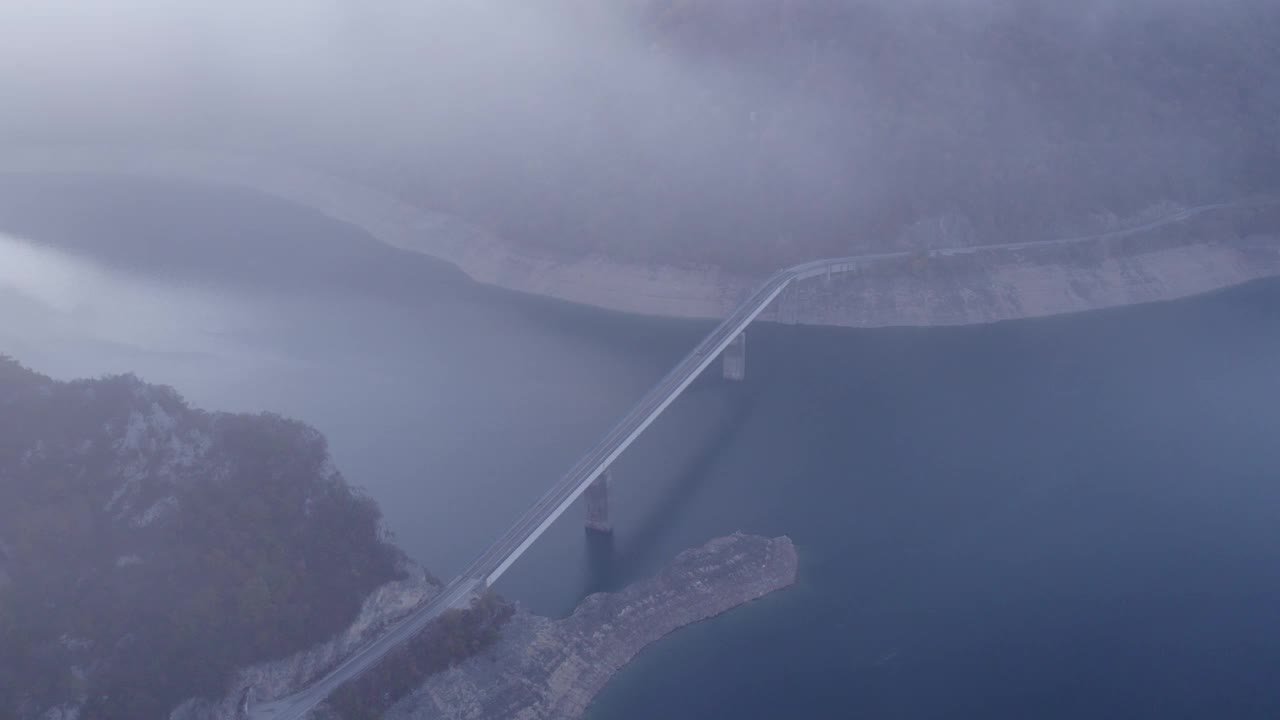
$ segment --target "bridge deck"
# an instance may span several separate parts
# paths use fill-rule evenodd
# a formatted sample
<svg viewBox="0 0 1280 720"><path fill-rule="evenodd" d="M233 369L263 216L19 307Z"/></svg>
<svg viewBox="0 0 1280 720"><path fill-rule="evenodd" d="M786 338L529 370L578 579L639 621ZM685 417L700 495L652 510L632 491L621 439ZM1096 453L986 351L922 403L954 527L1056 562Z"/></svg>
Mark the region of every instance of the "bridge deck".
<svg viewBox="0 0 1280 720"><path fill-rule="evenodd" d="M794 275L789 271L774 275L714 330L664 377L567 473L554 485L502 536L463 572L463 576L481 579L491 586L573 503L644 431L786 287Z"/></svg>

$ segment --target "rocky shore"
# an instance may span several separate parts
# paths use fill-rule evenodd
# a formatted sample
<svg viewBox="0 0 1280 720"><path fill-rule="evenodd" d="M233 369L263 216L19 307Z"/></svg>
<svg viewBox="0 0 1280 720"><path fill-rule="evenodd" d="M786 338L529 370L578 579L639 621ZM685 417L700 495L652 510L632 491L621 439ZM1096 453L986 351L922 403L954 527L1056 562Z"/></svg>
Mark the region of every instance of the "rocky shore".
<svg viewBox="0 0 1280 720"><path fill-rule="evenodd" d="M919 249L867 259L856 272L800 283L768 317L790 323L855 327L976 323L1096 309L1190 296L1280 274L1280 198L1210 213L1191 222L1171 222L1137 234L1122 230L1125 221L1109 218L1121 231L1080 238L976 247ZM516 245L454 217L418 207L385 191L316 172L255 159L197 152L45 149L10 149L0 154L0 172L119 174L220 184L250 189L310 208L336 220L359 227L383 243L450 262L478 282L621 312L685 318L720 318L763 279L759 274L701 265L628 262L595 254L569 256Z"/></svg>
<svg viewBox="0 0 1280 720"><path fill-rule="evenodd" d="M921 251L869 259L858 264L854 271L806 280L790 287L764 317L786 323L852 327L962 325L1060 314L1182 298L1280 275L1280 201L1263 199L1203 212L1188 218L1138 231L1123 231L1096 237L1024 244Z"/></svg>
<svg viewBox="0 0 1280 720"><path fill-rule="evenodd" d="M389 720L480 720L490 718L567 720L581 716L610 678L646 647L676 629L714 616L795 583L798 557L790 539L734 534L680 554L659 576L613 593L588 596L568 619L555 620L520 611L503 628L501 639L488 650L447 671L433 676L415 693L398 704L385 717Z"/></svg>

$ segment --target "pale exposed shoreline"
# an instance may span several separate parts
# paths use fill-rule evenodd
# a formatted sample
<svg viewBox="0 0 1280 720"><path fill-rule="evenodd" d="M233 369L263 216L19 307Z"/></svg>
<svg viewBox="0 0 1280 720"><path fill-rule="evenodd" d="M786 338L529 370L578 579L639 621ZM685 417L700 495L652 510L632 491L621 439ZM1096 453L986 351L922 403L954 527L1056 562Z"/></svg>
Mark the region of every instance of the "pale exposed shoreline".
<svg viewBox="0 0 1280 720"><path fill-rule="evenodd" d="M389 710L386 718L476 720L497 717L517 717L526 720L566 720L582 716L604 686L648 646L682 627L711 618L795 584L798 572L798 556L792 541L785 536L772 539L737 533L680 553L655 577L629 585L619 592L588 595L569 618L555 620L520 609L503 627L495 645L445 671L428 676L420 687ZM377 631L424 603L440 587L416 566L407 565L408 578L379 587L366 600L358 619L340 635L299 654L239 671L224 697L214 700L191 699L174 710L168 720L234 720L240 718L247 693L276 697L301 687L350 654ZM329 717L323 705L315 717Z"/></svg>
<svg viewBox="0 0 1280 720"><path fill-rule="evenodd" d="M1280 219L1240 236L1231 229L1224 211L1135 233L1123 232L1109 236L870 257L854 272L802 282L789 289L765 318L790 323L855 327L968 324L1067 313L1185 297L1280 275ZM56 174L113 174L201 182L249 189L313 209L330 218L359 227L383 243L450 262L479 283L626 313L685 318L719 318L763 278L714 267L628 263L597 255L554 257L514 245L453 217L411 205L386 192L319 173L241 157L194 152L45 148L7 151L0 155L0 172ZM1278 206L1274 202L1249 204L1250 212Z"/></svg>
<svg viewBox="0 0 1280 720"><path fill-rule="evenodd" d="M582 716L599 692L645 648L685 626L711 618L795 584L799 558L790 539L734 534L681 553L658 576L633 584L616 593L588 595L569 618L556 620L520 611L503 627L499 641L487 650L443 672L431 676L413 693L386 713L387 720L485 720L489 718L517 718L521 720L571 720Z"/></svg>

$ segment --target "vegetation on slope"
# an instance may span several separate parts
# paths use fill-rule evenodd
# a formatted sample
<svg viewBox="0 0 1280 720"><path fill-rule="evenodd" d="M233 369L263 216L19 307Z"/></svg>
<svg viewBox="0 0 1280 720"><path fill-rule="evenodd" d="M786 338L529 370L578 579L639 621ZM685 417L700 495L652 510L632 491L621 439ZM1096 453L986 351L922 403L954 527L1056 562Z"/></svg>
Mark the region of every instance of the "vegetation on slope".
<svg viewBox="0 0 1280 720"><path fill-rule="evenodd" d="M339 720L377 720L397 702L418 688L427 677L457 664L479 652L497 640L500 628L513 616L514 607L490 592L474 600L470 608L447 610L410 641L394 650L369 672L341 686L327 701L327 710Z"/></svg>
<svg viewBox="0 0 1280 720"><path fill-rule="evenodd" d="M354 492L331 466L323 437L307 426L272 415L228 415L193 410L171 389L147 385L130 376L57 383L0 357L0 717L30 717L57 705L82 703L83 720L161 717L185 697L220 695L232 669L299 651L338 632L354 618L366 594L396 576L401 556L382 536L379 511L371 500Z"/></svg>

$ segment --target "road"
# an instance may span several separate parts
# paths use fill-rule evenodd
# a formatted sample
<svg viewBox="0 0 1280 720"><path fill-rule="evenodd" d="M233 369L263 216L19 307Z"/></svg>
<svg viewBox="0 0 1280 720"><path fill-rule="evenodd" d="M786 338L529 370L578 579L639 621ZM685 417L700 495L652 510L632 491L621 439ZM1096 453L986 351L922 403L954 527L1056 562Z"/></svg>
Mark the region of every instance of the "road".
<svg viewBox="0 0 1280 720"><path fill-rule="evenodd" d="M304 690L285 698L251 706L247 715L251 720L301 720L343 682L353 679L374 665L394 647L412 637L432 620L451 607L465 607L476 593L493 585L512 564L560 517L599 475L691 384L748 325L792 282L830 272L848 272L864 262L913 256L913 251L825 259L793 266L769 277L644 396L585 456L459 575L443 591ZM1119 238L1179 222L1213 210L1243 206L1250 201L1206 205L1187 209L1145 224L1108 233L1051 240L972 246L931 251L936 255L951 256L994 250L1010 250Z"/></svg>
<svg viewBox="0 0 1280 720"><path fill-rule="evenodd" d="M478 589L475 583L462 582L458 577L413 613L394 624L380 636L367 643L320 679L296 694L270 702L251 705L247 716L254 719L289 720L301 720L342 684L357 677L380 661L390 650L415 636L432 620L448 609L466 607Z"/></svg>

